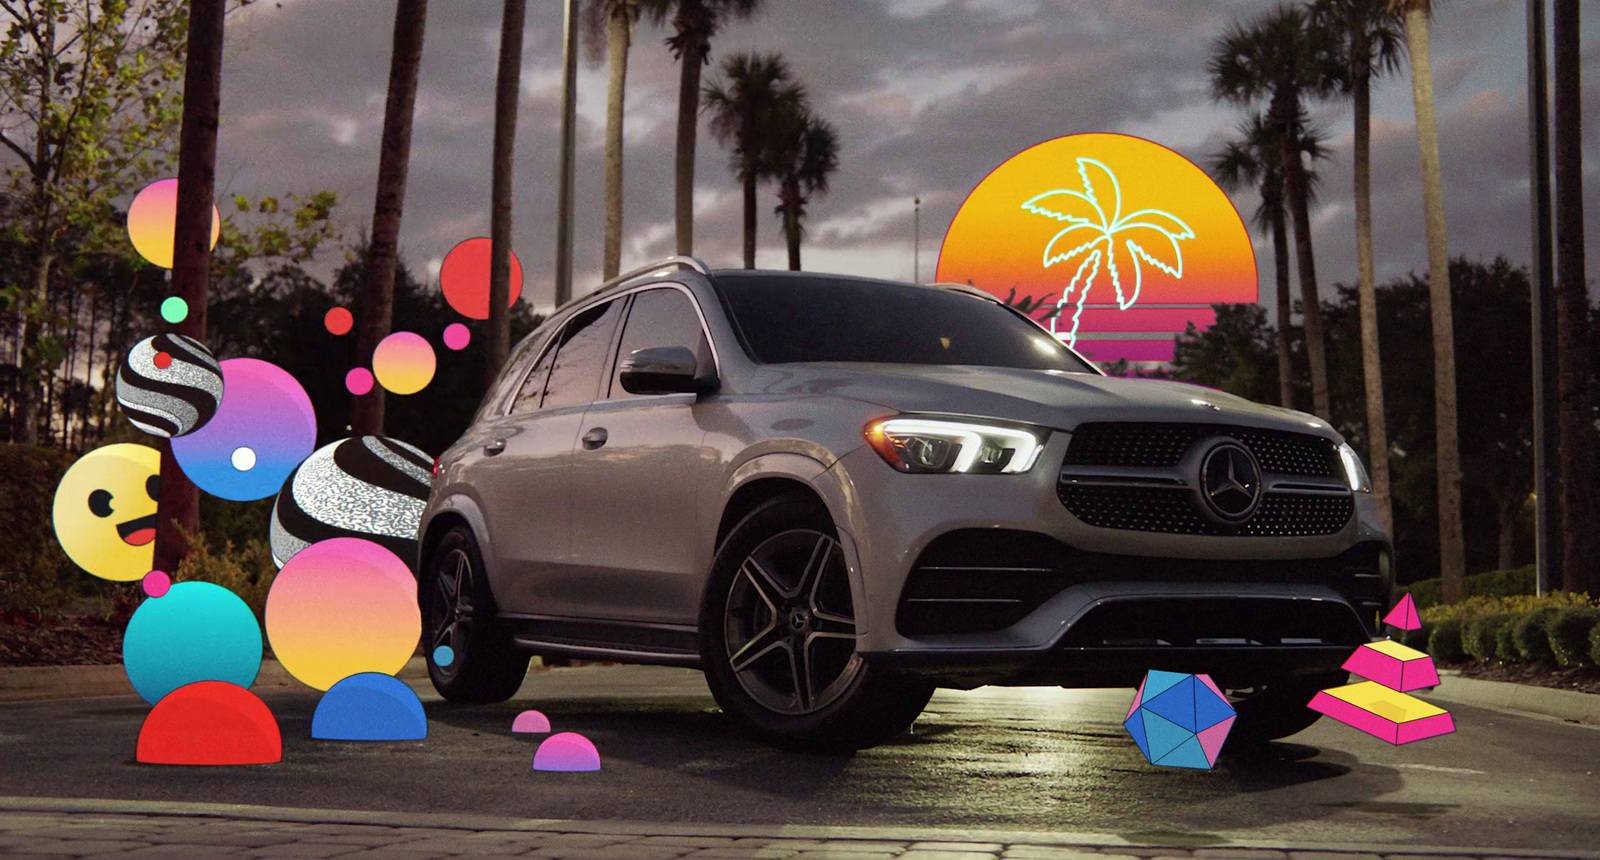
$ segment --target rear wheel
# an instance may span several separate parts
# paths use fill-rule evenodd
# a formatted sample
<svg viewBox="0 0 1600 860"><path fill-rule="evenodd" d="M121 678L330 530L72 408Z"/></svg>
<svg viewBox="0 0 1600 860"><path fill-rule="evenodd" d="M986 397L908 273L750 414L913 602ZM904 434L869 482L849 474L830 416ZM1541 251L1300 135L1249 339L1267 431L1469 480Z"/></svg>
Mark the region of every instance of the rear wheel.
<svg viewBox="0 0 1600 860"><path fill-rule="evenodd" d="M1349 677L1347 672L1340 670L1316 675L1273 681L1253 688L1227 691L1238 717L1228 734L1228 744L1259 744L1291 736L1308 728L1321 718L1322 714L1309 708L1308 703L1319 691L1345 684Z"/></svg>
<svg viewBox="0 0 1600 860"><path fill-rule="evenodd" d="M517 648L508 631L496 619L497 610L488 586L481 554L469 527L457 524L438 541L424 566L420 589L424 625L423 644L430 676L436 690L448 701L460 703L489 703L503 701L514 695L526 677L530 656ZM436 658L441 655L441 645L450 649L450 660L442 666Z"/></svg>
<svg viewBox="0 0 1600 860"><path fill-rule="evenodd" d="M831 519L815 500L785 496L762 503L730 532L717 555L701 618L702 656L708 683L720 706L762 740L779 748L831 752L848 752L879 744L908 728L930 699L934 687L888 675L866 664L856 650L856 623L848 572Z"/></svg>

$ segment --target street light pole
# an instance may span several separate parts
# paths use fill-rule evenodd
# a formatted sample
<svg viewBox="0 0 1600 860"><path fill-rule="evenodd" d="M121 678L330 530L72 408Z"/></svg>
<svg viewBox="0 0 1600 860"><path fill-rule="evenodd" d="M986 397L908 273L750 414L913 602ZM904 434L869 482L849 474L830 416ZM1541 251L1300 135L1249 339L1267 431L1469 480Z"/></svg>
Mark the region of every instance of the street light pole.
<svg viewBox="0 0 1600 860"><path fill-rule="evenodd" d="M555 303L558 308L572 298L572 232L574 169L577 38L577 0L566 0L564 18L562 129L559 160L558 214L557 221L557 254L555 278Z"/></svg>
<svg viewBox="0 0 1600 860"><path fill-rule="evenodd" d="M913 281L920 284L920 197L914 197L914 270Z"/></svg>
<svg viewBox="0 0 1600 860"><path fill-rule="evenodd" d="M1545 0L1527 0L1531 195L1533 252L1530 279L1534 431L1536 584L1539 595L1560 587L1563 581L1561 519L1558 514L1561 489L1556 454L1560 443L1555 406L1558 402L1556 352L1546 346L1554 339L1556 317L1552 259L1550 133L1547 94Z"/></svg>

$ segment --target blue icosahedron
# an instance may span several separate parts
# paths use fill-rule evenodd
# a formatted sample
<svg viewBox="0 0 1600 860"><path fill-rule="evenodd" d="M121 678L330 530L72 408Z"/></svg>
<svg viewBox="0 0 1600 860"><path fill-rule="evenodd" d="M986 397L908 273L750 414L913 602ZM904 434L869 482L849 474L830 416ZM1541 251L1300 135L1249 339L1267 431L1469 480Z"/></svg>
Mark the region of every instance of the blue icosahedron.
<svg viewBox="0 0 1600 860"><path fill-rule="evenodd" d="M1130 707L1124 726L1151 764L1201 769L1211 769L1236 718L1235 711L1209 676L1151 670L1147 673Z"/></svg>

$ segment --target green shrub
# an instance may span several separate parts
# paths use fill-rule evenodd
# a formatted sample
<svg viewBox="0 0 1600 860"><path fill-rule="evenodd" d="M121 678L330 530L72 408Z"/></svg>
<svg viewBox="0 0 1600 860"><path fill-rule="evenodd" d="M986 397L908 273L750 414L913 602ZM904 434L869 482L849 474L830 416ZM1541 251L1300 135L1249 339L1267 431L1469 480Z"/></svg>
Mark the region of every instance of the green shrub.
<svg viewBox="0 0 1600 860"><path fill-rule="evenodd" d="M226 540L220 550L214 550L203 536L198 540L190 539L190 550L173 577L174 581L204 581L224 586L245 601L263 623L266 598L277 572L267 541L258 539L247 542L243 550L236 549L232 540Z"/></svg>
<svg viewBox="0 0 1600 860"><path fill-rule="evenodd" d="M1546 607L1523 614L1511 626L1514 646L1521 660L1535 662L1555 660L1549 643L1549 624L1561 610L1554 607Z"/></svg>
<svg viewBox="0 0 1600 860"><path fill-rule="evenodd" d="M1399 641L1406 646L1425 652L1429 649L1429 642L1434 626L1424 622L1419 628L1411 630L1404 630L1399 633Z"/></svg>
<svg viewBox="0 0 1600 860"><path fill-rule="evenodd" d="M1507 622L1498 627L1495 632L1495 649L1494 658L1501 662L1512 663L1522 662L1522 656L1518 649L1514 639L1514 631L1516 623L1520 617L1513 615Z"/></svg>
<svg viewBox="0 0 1600 860"><path fill-rule="evenodd" d="M1600 622L1600 610L1586 607L1574 607L1558 611L1548 627L1549 646L1558 664L1564 667L1574 667L1582 665L1589 659L1589 640L1591 632Z"/></svg>
<svg viewBox="0 0 1600 860"><path fill-rule="evenodd" d="M1600 623L1590 630L1589 639L1590 648L1589 653L1590 659L1592 663L1600 664Z"/></svg>
<svg viewBox="0 0 1600 860"><path fill-rule="evenodd" d="M1486 572L1468 576L1464 579L1466 596L1495 598L1534 594L1536 590L1536 569L1532 564L1521 568ZM1419 610L1442 604L1441 580L1436 577L1412 583L1397 590L1396 599L1402 594L1410 593Z"/></svg>
<svg viewBox="0 0 1600 860"><path fill-rule="evenodd" d="M1467 655L1463 647L1463 633L1464 621L1460 618L1449 618L1432 625L1432 630L1428 638L1426 651L1437 661L1448 663L1458 663L1466 660Z"/></svg>
<svg viewBox="0 0 1600 860"><path fill-rule="evenodd" d="M80 570L65 554L56 539L53 524L53 504L56 487L65 471L77 459L75 454L54 449L13 444L0 444L0 473L6 478L6 490L0 493L0 522L5 523L4 553L0 553L0 612L52 617L77 598L96 593L104 582Z"/></svg>
<svg viewBox="0 0 1600 860"><path fill-rule="evenodd" d="M1496 613L1475 618L1467 622L1462 637L1463 647L1469 657L1482 661L1496 660L1498 645L1497 637L1499 629L1507 624L1514 616L1509 613Z"/></svg>

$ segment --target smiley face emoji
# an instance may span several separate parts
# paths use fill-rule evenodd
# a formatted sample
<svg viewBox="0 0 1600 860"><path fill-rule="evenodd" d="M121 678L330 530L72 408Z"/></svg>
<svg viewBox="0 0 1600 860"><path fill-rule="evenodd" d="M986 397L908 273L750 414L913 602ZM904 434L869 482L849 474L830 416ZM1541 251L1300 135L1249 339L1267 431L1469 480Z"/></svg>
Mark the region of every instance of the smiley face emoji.
<svg viewBox="0 0 1600 860"><path fill-rule="evenodd" d="M72 561L92 575L114 581L139 581L152 568L159 483L160 454L153 448L135 444L111 444L87 453L70 467L57 487L53 508L53 521L58 541Z"/></svg>

